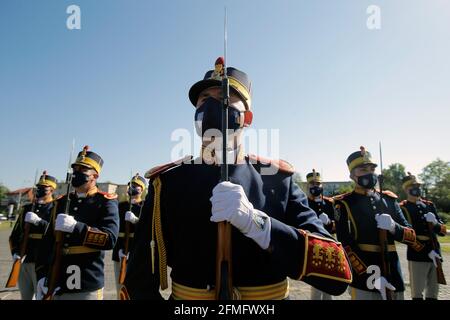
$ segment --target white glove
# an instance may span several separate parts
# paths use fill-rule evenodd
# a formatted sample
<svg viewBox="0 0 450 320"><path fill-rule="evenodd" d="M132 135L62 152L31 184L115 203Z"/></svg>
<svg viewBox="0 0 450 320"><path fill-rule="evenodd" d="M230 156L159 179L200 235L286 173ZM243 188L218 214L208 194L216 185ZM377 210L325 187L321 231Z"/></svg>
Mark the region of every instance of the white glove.
<svg viewBox="0 0 450 320"><path fill-rule="evenodd" d="M57 216L55 224L55 231L60 231L70 233L72 233L76 225L77 221L71 216L66 214L61 213L57 215Z"/></svg>
<svg viewBox="0 0 450 320"><path fill-rule="evenodd" d="M124 254L122 249L119 249L118 253L119 259L121 259L125 257L127 258L125 259L129 259L129 253L125 254L127 255Z"/></svg>
<svg viewBox="0 0 450 320"><path fill-rule="evenodd" d="M21 258L21 256L15 253L16 254L13 254L12 258L14 263L16 260L20 260Z"/></svg>
<svg viewBox="0 0 450 320"><path fill-rule="evenodd" d="M386 291L388 290L395 291L396 289L393 285L389 283L385 277L382 276L376 279L374 284L375 288L379 291L382 296L383 301L384 300L387 300L387 295Z"/></svg>
<svg viewBox="0 0 450 320"><path fill-rule="evenodd" d="M375 218L377 222L377 227L380 229L386 230L392 233L396 232L395 231L395 222L389 214L376 214Z"/></svg>
<svg viewBox="0 0 450 320"><path fill-rule="evenodd" d="M330 220L327 214L325 213L321 213L319 216L319 218L325 226L329 224L330 224L331 221Z"/></svg>
<svg viewBox="0 0 450 320"><path fill-rule="evenodd" d="M36 300L43 300L43 299L45 295L46 293L47 295L48 289L45 285L45 282L47 278L43 277L45 278L41 278L37 283L37 287ZM54 290L53 297L60 289L60 287L58 287Z"/></svg>
<svg viewBox="0 0 450 320"><path fill-rule="evenodd" d="M439 259L441 261L442 258L441 257L435 250L433 250L428 253L428 257L432 260L434 265L437 269L438 265L437 264L437 259Z"/></svg>
<svg viewBox="0 0 450 320"><path fill-rule="evenodd" d="M27 212L25 216L25 222L30 223L36 226L37 226L42 219L35 213L33 212Z"/></svg>
<svg viewBox="0 0 450 320"><path fill-rule="evenodd" d="M126 211L125 216L125 221L129 221L130 223L135 224L139 221L139 218L135 216L133 212L129 211Z"/></svg>
<svg viewBox="0 0 450 320"><path fill-rule="evenodd" d="M241 232L246 236L252 239L263 249L268 249L270 242L271 220L267 214L254 208L246 196L242 186L228 182L221 182L215 186L212 192L212 196L210 200L212 204L212 215L210 219L213 222L217 222L228 221Z"/></svg>
<svg viewBox="0 0 450 320"><path fill-rule="evenodd" d="M435 215L431 212L428 212L425 216L427 222L429 222L433 223L433 225L439 224L438 223L438 222Z"/></svg>

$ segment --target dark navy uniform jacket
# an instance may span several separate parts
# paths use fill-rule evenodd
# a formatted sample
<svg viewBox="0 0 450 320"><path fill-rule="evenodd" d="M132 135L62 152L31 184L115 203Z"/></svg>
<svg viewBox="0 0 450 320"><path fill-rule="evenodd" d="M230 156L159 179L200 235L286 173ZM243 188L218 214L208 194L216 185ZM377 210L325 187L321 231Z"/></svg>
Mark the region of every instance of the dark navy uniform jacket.
<svg viewBox="0 0 450 320"><path fill-rule="evenodd" d="M389 213L396 223L394 235L387 231L388 251L390 274L387 279L396 289L396 291L401 292L405 290L400 265L399 258L394 246L394 241L403 242L407 244L414 242L415 238L414 232L410 227L404 216L396 199L398 197L391 192L385 191L383 195L384 206L382 205L379 193L375 193L371 196L363 194L354 191L334 198L336 211L335 216L337 223L337 239L342 242L348 254L353 267L353 281L350 286L363 290L378 292L377 289L369 290L367 286L367 280L370 275L365 270L371 265L378 265L382 271L381 256L379 242L379 230L374 216L378 213Z"/></svg>
<svg viewBox="0 0 450 320"><path fill-rule="evenodd" d="M64 233L63 246L64 247L60 273L61 277L58 285L62 289L56 294L93 291L104 287L104 250L112 250L118 238L119 223L117 195L100 192L96 188L80 199L74 192L70 196L70 204L69 213L77 222L74 231L70 233ZM48 277L54 253L55 238L54 233L54 225L57 214L65 212L66 196L64 196L56 201L56 205L52 213L52 218L42 241L36 266L37 279ZM67 268L72 265L77 265L81 271L81 289L67 288L67 280L73 273L72 268Z"/></svg>
<svg viewBox="0 0 450 320"><path fill-rule="evenodd" d="M305 257L305 238L300 229L321 236L326 241L336 244L313 210L308 207L306 196L293 181L291 172L281 169L275 175L261 175L261 169L270 164L252 163L247 156L244 164L229 165L230 182L241 185L253 206L269 215L271 220L271 242L268 250L263 250L252 240L233 227L232 240L233 286L258 286L274 284L283 281L288 277L302 280L332 295L342 294L348 286L350 271L346 278L340 274L333 279L318 275L302 275L302 270L305 265L314 268L310 260ZM150 178L152 183L158 178L161 183L160 205L162 229L172 281L185 286L196 288L213 288L215 284L217 223L210 222L212 189L220 182L221 173L220 166L190 163L177 166ZM131 299L161 299L159 291L159 261L155 261L155 271L152 275L152 260L150 247L155 188L150 187L135 235L135 242L130 255L125 282L125 286ZM341 245L338 253L343 259L341 266L350 268ZM317 245L317 254L320 259L320 246ZM313 251L306 242L307 250ZM154 259L158 259L157 252Z"/></svg>
<svg viewBox="0 0 450 320"><path fill-rule="evenodd" d="M125 213L130 209L128 201L119 203L119 210L120 226L118 239L113 251L112 260L115 261L120 262L119 258L118 253L120 249L124 250L125 236ZM131 210L138 218L140 215L141 209L143 205L143 201L133 204ZM130 223L130 235L128 248L131 249L133 244L135 228L134 224Z"/></svg>
<svg viewBox="0 0 450 320"><path fill-rule="evenodd" d="M330 198L326 197L322 197L321 201L315 201L315 199L310 197L308 197L308 203L310 208L316 212L317 216L318 216L322 213L323 213L327 214L330 220L331 221L329 225L325 226L326 230L331 233L335 233L336 232L334 215L334 201Z"/></svg>
<svg viewBox="0 0 450 320"><path fill-rule="evenodd" d="M50 219L51 211L53 207L53 201L41 204L37 203L33 211L42 219L37 226L30 224L30 233L27 245L25 263L31 263L36 261L38 249L44 232ZM23 207L23 211L19 216L16 222L9 239L10 243L11 255L15 254L20 255L20 246L24 236L25 214L32 210L32 205L30 204Z"/></svg>
<svg viewBox="0 0 450 320"><path fill-rule="evenodd" d="M433 203L424 199L420 199L416 204L409 201L405 200L400 203L400 205L407 219L412 226L416 233L416 243L412 245L408 246L407 255L407 259L411 261L428 262L433 262L428 256L428 254L433 248L428 227L428 223L426 222L425 215L429 212L433 213L437 218L438 224L433 227L432 237L436 237L436 235L442 236L446 236L446 229L445 225L438 215L435 207ZM437 252L440 253L440 246L438 241L435 241L437 245Z"/></svg>

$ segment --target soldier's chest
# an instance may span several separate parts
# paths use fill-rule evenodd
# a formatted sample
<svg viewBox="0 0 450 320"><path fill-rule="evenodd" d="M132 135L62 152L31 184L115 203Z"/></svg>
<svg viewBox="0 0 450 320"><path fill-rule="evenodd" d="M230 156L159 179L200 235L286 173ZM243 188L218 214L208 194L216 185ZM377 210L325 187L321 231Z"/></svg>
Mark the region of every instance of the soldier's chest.
<svg viewBox="0 0 450 320"><path fill-rule="evenodd" d="M425 230L427 227L425 218L425 214L429 211L426 209L428 209L426 205L422 204L412 204L407 206L407 209L409 214L412 221L413 226L416 230L417 231Z"/></svg>
<svg viewBox="0 0 450 320"><path fill-rule="evenodd" d="M75 220L89 224L89 223L93 223L98 220L101 215L103 211L103 204L94 197L89 197L87 198L75 198L70 201L69 210L69 214L73 216Z"/></svg>

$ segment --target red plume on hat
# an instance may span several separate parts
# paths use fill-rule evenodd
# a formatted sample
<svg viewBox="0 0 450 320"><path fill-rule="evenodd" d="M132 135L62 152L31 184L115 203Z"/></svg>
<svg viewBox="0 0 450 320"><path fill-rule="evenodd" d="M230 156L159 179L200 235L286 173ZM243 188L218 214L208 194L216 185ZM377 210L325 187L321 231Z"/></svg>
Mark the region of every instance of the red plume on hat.
<svg viewBox="0 0 450 320"><path fill-rule="evenodd" d="M215 65L222 65L223 67L224 63L224 58L222 57L218 57L216 60Z"/></svg>

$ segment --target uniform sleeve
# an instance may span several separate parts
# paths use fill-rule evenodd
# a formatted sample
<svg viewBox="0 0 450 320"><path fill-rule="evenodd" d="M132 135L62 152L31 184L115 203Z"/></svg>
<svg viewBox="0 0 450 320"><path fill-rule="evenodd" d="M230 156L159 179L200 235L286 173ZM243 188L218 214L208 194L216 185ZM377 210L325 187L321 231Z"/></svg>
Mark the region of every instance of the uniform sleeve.
<svg viewBox="0 0 450 320"><path fill-rule="evenodd" d="M438 222L433 228L434 233L435 233L440 236L445 236L447 232L446 226L445 224L438 214L435 206L432 202L430 205L431 212L435 215Z"/></svg>
<svg viewBox="0 0 450 320"><path fill-rule="evenodd" d="M74 230L71 235L72 241L78 242L81 245L103 250L109 250L113 249L117 241L119 230L119 224L118 201L115 199L105 199L103 213L103 217L97 222L95 226L90 226L85 223L79 221L77 222Z"/></svg>
<svg viewBox="0 0 450 320"><path fill-rule="evenodd" d="M413 245L416 241L416 237L415 232L408 221L407 221L399 204L396 200L392 199L392 203L391 206L393 209L392 217L396 223L395 227L394 238L395 240L409 245Z"/></svg>
<svg viewBox="0 0 450 320"><path fill-rule="evenodd" d="M362 259L364 255L359 248L355 239L353 235L355 231L354 226L351 221L345 205L341 201L336 201L335 204L336 231L337 235L337 239L342 243L347 254L352 268L355 276L360 276L366 274L367 266Z"/></svg>
<svg viewBox="0 0 450 320"><path fill-rule="evenodd" d="M307 206L307 197L290 178L289 195L286 211L286 221L280 221L271 217L271 242L269 248L274 262L284 267L288 277L301 280L319 289L332 295L339 295L343 293L351 281L351 270L345 253L341 244L336 242L326 230L314 211Z"/></svg>
<svg viewBox="0 0 450 320"><path fill-rule="evenodd" d="M160 286L158 252L156 245L155 248L152 261L151 246L153 207L153 202L154 192L153 187L150 187L143 207L141 213L140 218L136 226L134 239L127 265L127 269L124 287L127 292L130 299L135 300L164 300L158 290Z"/></svg>
<svg viewBox="0 0 450 320"><path fill-rule="evenodd" d="M40 241L39 248L37 253L36 264L35 268L37 280L48 276L50 265L52 261L54 253L55 238L54 235L54 221L57 210L57 203L55 206L52 210L52 214L50 216L50 220L44 232L42 240Z"/></svg>

